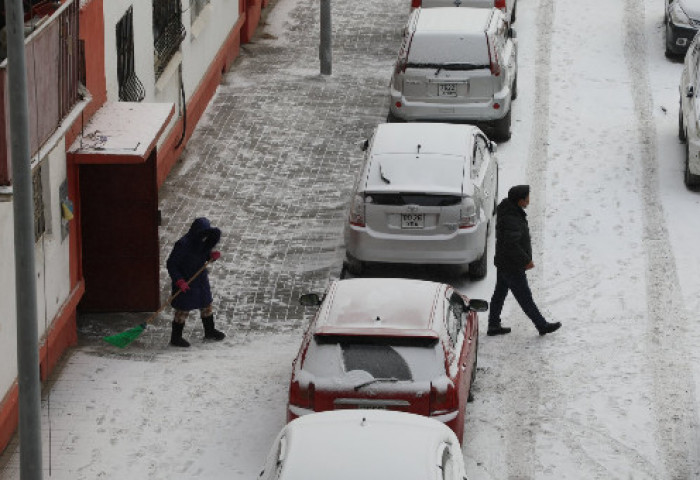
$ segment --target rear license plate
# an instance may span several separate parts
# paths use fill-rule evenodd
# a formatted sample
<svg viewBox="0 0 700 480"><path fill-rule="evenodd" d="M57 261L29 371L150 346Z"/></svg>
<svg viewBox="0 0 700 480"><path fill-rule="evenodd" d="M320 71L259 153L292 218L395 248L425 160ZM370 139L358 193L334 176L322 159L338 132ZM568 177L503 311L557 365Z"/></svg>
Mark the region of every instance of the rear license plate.
<svg viewBox="0 0 700 480"><path fill-rule="evenodd" d="M401 229L424 229L424 214L401 214Z"/></svg>
<svg viewBox="0 0 700 480"><path fill-rule="evenodd" d="M443 84L438 84L438 96L442 96L457 97L457 84L450 84L447 83Z"/></svg>

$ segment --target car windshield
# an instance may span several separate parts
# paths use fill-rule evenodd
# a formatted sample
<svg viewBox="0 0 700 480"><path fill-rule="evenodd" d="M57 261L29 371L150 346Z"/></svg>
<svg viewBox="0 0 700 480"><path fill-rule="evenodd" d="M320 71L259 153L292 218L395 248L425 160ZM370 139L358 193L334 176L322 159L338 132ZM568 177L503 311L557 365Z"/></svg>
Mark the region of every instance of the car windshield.
<svg viewBox="0 0 700 480"><path fill-rule="evenodd" d="M380 382L417 381L427 381L444 374L444 355L436 339L384 337L333 336L316 336L310 345L302 369L319 378L335 379L336 383L351 373L364 372L363 383L374 379ZM363 382L348 379L355 387Z"/></svg>

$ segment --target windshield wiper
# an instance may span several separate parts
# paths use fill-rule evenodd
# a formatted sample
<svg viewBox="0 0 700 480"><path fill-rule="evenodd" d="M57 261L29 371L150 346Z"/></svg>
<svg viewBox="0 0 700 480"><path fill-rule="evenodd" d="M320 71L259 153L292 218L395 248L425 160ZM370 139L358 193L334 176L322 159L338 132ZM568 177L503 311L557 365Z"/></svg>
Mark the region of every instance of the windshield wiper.
<svg viewBox="0 0 700 480"><path fill-rule="evenodd" d="M480 69L485 69L489 68L489 65L482 64L462 63L445 63L441 64L429 63L408 63L406 68L432 69L436 69L435 76L442 70L461 71L475 70Z"/></svg>
<svg viewBox="0 0 700 480"><path fill-rule="evenodd" d="M375 378L362 383L354 387L355 392L356 391L366 386L379 382L395 382L399 381L399 379L394 377L390 377L386 378Z"/></svg>

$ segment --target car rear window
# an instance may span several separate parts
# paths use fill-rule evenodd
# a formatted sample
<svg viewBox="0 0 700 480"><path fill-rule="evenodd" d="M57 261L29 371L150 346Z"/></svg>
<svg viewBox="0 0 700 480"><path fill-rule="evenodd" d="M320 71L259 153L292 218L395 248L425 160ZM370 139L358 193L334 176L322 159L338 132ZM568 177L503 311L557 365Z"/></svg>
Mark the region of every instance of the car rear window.
<svg viewBox="0 0 700 480"><path fill-rule="evenodd" d="M367 196L371 198L371 203L379 205L389 205L394 206L411 205L415 205L427 207L446 206L451 206L460 204L461 200L461 196L451 195L437 195L421 193L374 193Z"/></svg>
<svg viewBox="0 0 700 480"><path fill-rule="evenodd" d="M302 368L316 377L342 379L350 372L365 371L374 378L395 379L402 381L427 381L444 374L444 354L438 341L434 339L378 337L334 336L318 336L311 342Z"/></svg>
<svg viewBox="0 0 700 480"><path fill-rule="evenodd" d="M475 67L488 68L489 64L489 56L485 33L477 35L467 35L436 33L429 32L421 33L417 32L412 39L407 61L409 66L414 65L426 64L432 67L443 65L470 65Z"/></svg>

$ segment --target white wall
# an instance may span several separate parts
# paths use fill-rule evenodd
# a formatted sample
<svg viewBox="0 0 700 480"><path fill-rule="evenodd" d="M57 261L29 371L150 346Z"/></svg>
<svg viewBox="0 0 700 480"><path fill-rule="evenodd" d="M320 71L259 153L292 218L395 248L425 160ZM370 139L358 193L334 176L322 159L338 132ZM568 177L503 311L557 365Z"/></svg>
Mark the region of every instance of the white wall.
<svg viewBox="0 0 700 480"><path fill-rule="evenodd" d="M0 400L4 397L17 375L16 324L15 278L14 243L13 203L9 202L0 202Z"/></svg>
<svg viewBox="0 0 700 480"><path fill-rule="evenodd" d="M189 0L182 0L182 23L186 30L187 35L180 45L180 54L175 56L156 83L154 65L152 22L152 1L116 0L104 1L105 33L105 70L108 101L118 101L118 91L116 49L116 26L129 7L133 5L135 56L135 70L137 76L144 86L146 94L144 102L167 102L180 106L180 79L177 64L182 63L182 76L187 102L198 88L211 63L239 18L239 0L211 0L210 4L204 9L193 26L190 15ZM177 112L160 141L166 138L179 116Z"/></svg>

